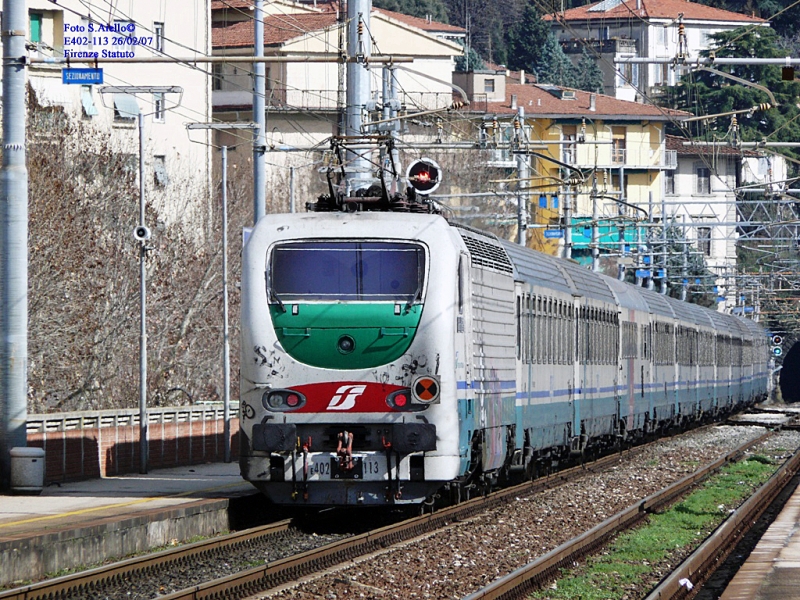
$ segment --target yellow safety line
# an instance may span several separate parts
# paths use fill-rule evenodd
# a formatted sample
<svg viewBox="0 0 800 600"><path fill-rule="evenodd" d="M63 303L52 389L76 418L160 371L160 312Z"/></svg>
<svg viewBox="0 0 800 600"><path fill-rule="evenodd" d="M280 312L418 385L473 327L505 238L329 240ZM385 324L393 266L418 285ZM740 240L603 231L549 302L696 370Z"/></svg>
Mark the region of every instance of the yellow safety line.
<svg viewBox="0 0 800 600"><path fill-rule="evenodd" d="M97 511L135 505L161 499L177 498L201 492L211 492L242 485L241 481L216 487L182 492L165 496L158 496L143 498L137 500L121 503L105 505L64 513L41 516L23 520L0 523L0 529L12 526L65 517L84 514ZM55 499L58 496L51 496Z"/></svg>

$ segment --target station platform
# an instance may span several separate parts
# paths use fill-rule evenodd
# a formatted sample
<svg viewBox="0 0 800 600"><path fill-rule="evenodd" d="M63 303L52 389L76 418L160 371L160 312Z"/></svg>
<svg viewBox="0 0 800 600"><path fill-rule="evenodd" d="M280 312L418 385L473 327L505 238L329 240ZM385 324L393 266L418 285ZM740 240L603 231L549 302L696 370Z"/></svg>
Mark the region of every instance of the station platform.
<svg viewBox="0 0 800 600"><path fill-rule="evenodd" d="M769 527L749 556L720 597L720 600L800 600L800 488L798 486L777 517Z"/></svg>
<svg viewBox="0 0 800 600"><path fill-rule="evenodd" d="M134 474L46 486L40 495L0 495L0 586L6 587L46 577L63 570L87 566L187 540L197 536L208 536L234 529L250 503L257 509L265 503L256 490L240 477L238 462L203 464L152 471L146 474Z"/></svg>

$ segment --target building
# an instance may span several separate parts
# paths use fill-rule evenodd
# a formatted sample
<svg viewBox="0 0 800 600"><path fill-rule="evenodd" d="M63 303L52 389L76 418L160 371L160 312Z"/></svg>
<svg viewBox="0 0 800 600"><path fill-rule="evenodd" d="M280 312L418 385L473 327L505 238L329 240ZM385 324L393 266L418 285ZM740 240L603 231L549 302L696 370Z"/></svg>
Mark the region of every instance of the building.
<svg viewBox="0 0 800 600"><path fill-rule="evenodd" d="M559 253L589 265L592 261L592 249L596 248L599 254L596 267L617 276L619 265L634 270L638 265L638 246L647 244L647 224L660 220L664 173L676 168L676 152L666 148L664 129L666 123L688 117L687 113L622 100L609 96L545 85L539 85L508 79L504 71L465 74L479 83L460 82L467 88L484 89L487 78L494 78L494 89L505 89L505 99L487 101L487 112L473 114L482 125L485 147L497 148L486 166L496 169L523 194L528 214L527 242L529 246L552 253ZM475 92L479 99L484 92Z"/></svg>
<svg viewBox="0 0 800 600"><path fill-rule="evenodd" d="M664 210L677 233L688 242L687 251L699 253L715 277L714 282L702 282L717 295L720 310L730 311L736 304L736 243L742 233L743 219L737 207L737 202L757 200L758 196L746 193L747 186L756 187L761 194L781 191L785 186L787 167L785 159L779 155L768 155L727 146L712 146L692 145L688 139L667 135L666 148L676 154L677 164L675 170L665 171L664 186ZM752 213L754 221L768 219L769 215L753 210L745 210L747 214Z"/></svg>
<svg viewBox="0 0 800 600"><path fill-rule="evenodd" d="M745 26L770 26L766 20L683 0L604 0L594 3L545 16L566 53L576 62L585 48L594 56L598 56L598 65L603 72L605 93L625 100L642 101L659 94L663 87L676 84L683 72L684 67L674 67L669 64L623 64L614 62L621 58L685 58L688 64L697 58L700 52L711 47L711 35Z"/></svg>
<svg viewBox="0 0 800 600"><path fill-rule="evenodd" d="M211 160L210 135L195 131L190 139L185 126L187 122L207 122L211 120L211 82L206 65L182 63L147 64L35 62L39 60L92 58L200 57L211 55L210 0L141 0L110 4L94 0L62 0L57 3L46 0L26 0L29 22L27 42L28 58L32 60L27 70L29 86L38 104L47 107L57 107L72 115L86 127L109 133L117 150L131 155L134 165L138 156L138 116L144 114L144 153L146 195L165 220L210 221ZM64 84L62 78L64 68L99 67L103 73L103 84ZM124 93L103 93L103 87L158 86L175 91ZM91 136L86 133L86 150L91 151Z"/></svg>

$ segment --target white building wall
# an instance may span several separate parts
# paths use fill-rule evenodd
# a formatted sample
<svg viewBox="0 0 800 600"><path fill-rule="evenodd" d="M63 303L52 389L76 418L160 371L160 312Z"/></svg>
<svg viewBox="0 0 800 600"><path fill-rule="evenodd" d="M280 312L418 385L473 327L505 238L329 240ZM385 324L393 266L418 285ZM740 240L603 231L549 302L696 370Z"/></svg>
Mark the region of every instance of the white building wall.
<svg viewBox="0 0 800 600"><path fill-rule="evenodd" d="M81 85L63 85L61 81L64 64L30 65L27 75L40 103L59 106L85 123L111 133L115 146L121 151L139 156L137 119L115 120L114 95L99 93L106 86L180 86L183 94L166 94L163 114L156 115L156 100L152 93L136 94L138 106L144 115L145 148L144 153L146 193L165 221L188 220L192 222L207 220L210 211L211 167L210 133L201 131L187 132L186 122L211 122L210 66L206 64L190 65L170 63L140 64L97 63L103 70L104 82L85 91ZM47 0L26 0L29 16L41 13L45 16L40 40L28 56L63 58L66 53L74 57L76 52L96 52L101 59L105 53L133 51L136 57L170 56L175 57L211 55L210 0L126 0L112 4L98 0L60 0L57 5ZM104 39L129 35L97 31L101 24L123 20L134 24L131 34L147 45L123 45L103 44ZM158 183L153 164L163 160L168 176ZM87 114L82 97L88 92L98 114ZM157 26L163 31L163 51L157 51ZM95 65L71 62L70 67L86 68ZM29 38L34 32L29 20Z"/></svg>

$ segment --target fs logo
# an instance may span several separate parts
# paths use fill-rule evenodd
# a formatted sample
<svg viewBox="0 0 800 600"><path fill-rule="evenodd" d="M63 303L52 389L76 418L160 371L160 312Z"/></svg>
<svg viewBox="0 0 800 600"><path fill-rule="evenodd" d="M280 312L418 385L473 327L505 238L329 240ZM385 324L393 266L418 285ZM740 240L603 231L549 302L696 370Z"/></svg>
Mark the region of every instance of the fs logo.
<svg viewBox="0 0 800 600"><path fill-rule="evenodd" d="M366 385L346 385L338 388L327 407L327 410L331 410L344 411L352 409L356 403L356 398L364 393L366 389Z"/></svg>

